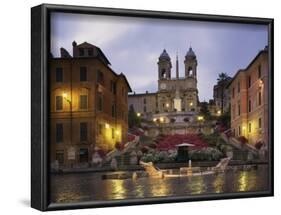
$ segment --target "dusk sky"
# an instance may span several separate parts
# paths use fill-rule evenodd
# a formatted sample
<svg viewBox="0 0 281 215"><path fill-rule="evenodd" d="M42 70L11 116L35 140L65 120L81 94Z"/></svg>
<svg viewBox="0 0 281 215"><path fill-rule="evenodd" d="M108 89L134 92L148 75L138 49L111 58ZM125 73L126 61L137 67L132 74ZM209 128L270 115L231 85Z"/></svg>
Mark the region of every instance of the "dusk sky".
<svg viewBox="0 0 281 215"><path fill-rule="evenodd" d="M206 100L207 101L213 97L213 86L216 82L219 73L225 72L230 76L234 75L238 69L244 68L248 65L258 52L266 46L268 42L267 26L263 25L235 24L192 21L138 18L103 16L60 13L53 13L51 17L51 51L54 56L59 58L59 48L64 47L72 56L72 43L74 40L79 44L86 41L101 48L111 63L112 69L118 73L124 73L130 83L132 90L138 93L143 93L147 90L154 93L157 89L158 71L157 60L165 47L172 60L172 76L175 77L175 65L176 55L178 52L180 76L184 76L184 56L191 45L197 57L198 64L197 73L199 96L200 101Z"/></svg>

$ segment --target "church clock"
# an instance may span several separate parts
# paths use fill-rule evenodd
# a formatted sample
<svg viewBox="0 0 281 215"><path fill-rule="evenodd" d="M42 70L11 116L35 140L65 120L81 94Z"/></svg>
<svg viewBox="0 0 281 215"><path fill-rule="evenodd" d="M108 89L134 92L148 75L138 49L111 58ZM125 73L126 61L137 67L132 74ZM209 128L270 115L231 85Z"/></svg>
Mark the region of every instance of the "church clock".
<svg viewBox="0 0 281 215"><path fill-rule="evenodd" d="M160 89L165 90L166 88L166 84L165 83L161 83L160 85Z"/></svg>

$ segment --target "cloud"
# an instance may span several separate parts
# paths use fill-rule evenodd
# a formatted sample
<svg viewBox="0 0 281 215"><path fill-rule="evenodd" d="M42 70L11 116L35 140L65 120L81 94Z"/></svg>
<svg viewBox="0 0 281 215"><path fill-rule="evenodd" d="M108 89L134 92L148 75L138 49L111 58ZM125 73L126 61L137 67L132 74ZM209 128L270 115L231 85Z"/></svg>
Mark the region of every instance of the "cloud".
<svg viewBox="0 0 281 215"><path fill-rule="evenodd" d="M212 90L219 73L224 72L233 76L239 68L244 68L267 43L267 27L262 25L206 22L179 20L174 20L108 16L104 16L56 13L52 15L51 30L52 53L58 56L59 47L63 47L68 50L72 50L71 44L74 39L79 43L86 41L91 43L100 47L111 62L113 70L119 73L121 72L125 74L133 90L137 92L156 91L158 83L158 69L157 64L158 58L164 48L168 51L172 61L172 75L175 76L175 62L177 52L179 57L180 76L184 76L184 56L191 45L197 56L198 64L198 69L197 67L199 96L200 100L208 100L212 98Z"/></svg>
<svg viewBox="0 0 281 215"><path fill-rule="evenodd" d="M51 50L53 51L55 56L59 55L58 51L59 47L63 47L70 50L72 41L75 40L78 44L86 41L100 47L104 49L111 46L115 42L121 37L127 34L131 31L133 31L138 27L135 25L124 25L124 18L118 18L112 19L107 16L84 15L78 14L70 14L54 13L51 17L51 23L52 45Z"/></svg>

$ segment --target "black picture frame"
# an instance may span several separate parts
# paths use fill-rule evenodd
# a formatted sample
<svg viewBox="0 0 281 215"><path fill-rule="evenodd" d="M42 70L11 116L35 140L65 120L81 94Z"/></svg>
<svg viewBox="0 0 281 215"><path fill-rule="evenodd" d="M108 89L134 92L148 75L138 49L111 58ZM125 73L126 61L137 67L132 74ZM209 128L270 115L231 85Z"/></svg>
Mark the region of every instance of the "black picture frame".
<svg viewBox="0 0 281 215"><path fill-rule="evenodd" d="M274 192L273 169L274 169L273 144L273 137L274 133L273 129L273 97L273 68L274 40L273 36L274 26L274 20L269 18L256 18L228 16L197 14L166 12L105 8L62 5L43 4L38 6L31 8L31 99L31 194L31 207L43 211L68 209L89 208L116 206L164 203L195 201L242 198L274 196ZM50 53L50 12L57 12L119 16L130 17L147 17L152 18L184 20L205 21L235 23L261 24L268 26L269 72L269 131L269 184L270 182L269 190L262 192L226 193L220 194L197 195L181 197L167 197L140 199L117 200L111 201L82 202L78 203L49 203L49 182L48 171L49 167L48 158L48 134L49 130L48 115L49 108L48 89L48 78L47 74L48 68L48 53Z"/></svg>

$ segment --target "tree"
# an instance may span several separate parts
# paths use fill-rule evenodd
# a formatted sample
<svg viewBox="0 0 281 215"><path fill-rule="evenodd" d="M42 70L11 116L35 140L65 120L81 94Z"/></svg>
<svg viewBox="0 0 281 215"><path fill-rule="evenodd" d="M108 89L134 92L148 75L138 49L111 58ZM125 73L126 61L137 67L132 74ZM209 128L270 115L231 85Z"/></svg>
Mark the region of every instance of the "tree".
<svg viewBox="0 0 281 215"><path fill-rule="evenodd" d="M227 81L229 78L229 76L225 73L220 73L218 78L217 79L218 84L220 91L219 89L221 96L220 94L221 100L221 113L225 112L224 111L223 108L224 110L224 105L223 107L224 102L224 98L225 90L227 82Z"/></svg>
<svg viewBox="0 0 281 215"><path fill-rule="evenodd" d="M228 110L223 113L218 119L219 124L226 128L226 129L230 128L230 123L231 119L230 112L230 108L229 106Z"/></svg>
<svg viewBox="0 0 281 215"><path fill-rule="evenodd" d="M211 116L210 112L208 108L208 103L204 101L205 102L201 102L200 107L200 114L203 115L206 120L209 120Z"/></svg>
<svg viewBox="0 0 281 215"><path fill-rule="evenodd" d="M130 105L128 115L128 124L129 128L138 127L140 127L140 117L138 117L134 109L133 105Z"/></svg>

